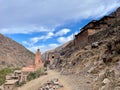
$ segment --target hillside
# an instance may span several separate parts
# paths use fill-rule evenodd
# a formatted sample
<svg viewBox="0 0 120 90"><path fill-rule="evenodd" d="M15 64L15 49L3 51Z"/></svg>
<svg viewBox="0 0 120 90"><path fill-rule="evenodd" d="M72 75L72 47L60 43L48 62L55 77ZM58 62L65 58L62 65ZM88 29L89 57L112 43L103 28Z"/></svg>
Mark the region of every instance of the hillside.
<svg viewBox="0 0 120 90"><path fill-rule="evenodd" d="M34 59L34 54L28 50L23 46L19 44L11 39L1 34L0 35L0 68L9 67L18 67L25 66L32 63Z"/></svg>
<svg viewBox="0 0 120 90"><path fill-rule="evenodd" d="M83 76L87 78L89 78L88 77L92 79L92 82L89 82L93 87L94 88L89 90L120 90L120 8L118 8L116 12L114 12L108 16L107 17L107 19L104 20L104 18L106 18L106 16L95 22L94 27L98 27L99 26L100 31L92 35L88 36L88 43L83 47L76 47L74 43L74 40L65 46L62 50L58 51L60 54L61 55L59 59L62 61L60 62L58 62L56 68L58 69L55 69L61 71L62 74L67 75L73 75L77 78ZM102 25L104 24L108 26L106 27L101 27L101 23ZM112 15L112 22L109 18L110 16L110 19ZM89 26L86 27L89 28Z"/></svg>

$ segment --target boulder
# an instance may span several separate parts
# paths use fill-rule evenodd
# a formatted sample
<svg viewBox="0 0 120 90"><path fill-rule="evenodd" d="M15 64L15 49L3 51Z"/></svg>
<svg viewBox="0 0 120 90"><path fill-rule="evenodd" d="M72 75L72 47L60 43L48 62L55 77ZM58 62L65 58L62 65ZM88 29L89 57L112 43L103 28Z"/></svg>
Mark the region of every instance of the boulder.
<svg viewBox="0 0 120 90"><path fill-rule="evenodd" d="M102 81L105 77L105 71L101 71L99 74L99 80L101 80Z"/></svg>
<svg viewBox="0 0 120 90"><path fill-rule="evenodd" d="M106 78L102 81L103 85L104 83L105 85L110 83L111 81L107 78Z"/></svg>
<svg viewBox="0 0 120 90"><path fill-rule="evenodd" d="M91 44L91 48L98 48L99 44L99 42L95 42Z"/></svg>

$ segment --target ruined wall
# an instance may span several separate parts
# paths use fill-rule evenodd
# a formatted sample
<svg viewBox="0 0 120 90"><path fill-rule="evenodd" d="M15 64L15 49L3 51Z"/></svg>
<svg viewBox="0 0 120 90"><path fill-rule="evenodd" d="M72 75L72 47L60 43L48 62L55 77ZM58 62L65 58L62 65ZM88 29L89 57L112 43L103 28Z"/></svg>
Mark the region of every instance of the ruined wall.
<svg viewBox="0 0 120 90"><path fill-rule="evenodd" d="M99 30L104 30L109 27L108 24L100 24L100 28L102 29Z"/></svg>
<svg viewBox="0 0 120 90"><path fill-rule="evenodd" d="M99 32L94 34L95 35L90 35L88 38L88 43L90 43L90 44L94 42L97 42L98 40L98 42L108 37L111 39L112 36L114 36L118 38L119 38L120 34L120 33L117 32L120 32L120 21L117 22L113 24L114 25L108 28L105 29L107 30L103 30Z"/></svg>
<svg viewBox="0 0 120 90"><path fill-rule="evenodd" d="M99 31L100 30L92 29L88 29L88 36L91 35L92 35Z"/></svg>
<svg viewBox="0 0 120 90"><path fill-rule="evenodd" d="M105 36L107 31L105 30L103 31L101 31L93 35L90 35L88 38L88 43L92 44L91 43L104 39L103 38L103 36Z"/></svg>
<svg viewBox="0 0 120 90"><path fill-rule="evenodd" d="M5 84L4 86L4 90L17 90L17 86L16 88L15 84Z"/></svg>
<svg viewBox="0 0 120 90"><path fill-rule="evenodd" d="M60 57L60 53L54 52L50 53L49 54L49 60L56 59Z"/></svg>
<svg viewBox="0 0 120 90"><path fill-rule="evenodd" d="M54 62L58 59L59 59L60 55L60 53L56 52L49 52L48 55L49 58L48 59L50 60L50 64L53 65Z"/></svg>
<svg viewBox="0 0 120 90"><path fill-rule="evenodd" d="M100 31L101 30L91 29L87 29L89 30L85 30L77 35L75 38L74 42L75 46L81 48L87 45L88 43L88 37L91 35L95 34L95 33Z"/></svg>
<svg viewBox="0 0 120 90"><path fill-rule="evenodd" d="M88 31L86 30L76 36L74 42L76 47L82 48L83 47L88 44Z"/></svg>

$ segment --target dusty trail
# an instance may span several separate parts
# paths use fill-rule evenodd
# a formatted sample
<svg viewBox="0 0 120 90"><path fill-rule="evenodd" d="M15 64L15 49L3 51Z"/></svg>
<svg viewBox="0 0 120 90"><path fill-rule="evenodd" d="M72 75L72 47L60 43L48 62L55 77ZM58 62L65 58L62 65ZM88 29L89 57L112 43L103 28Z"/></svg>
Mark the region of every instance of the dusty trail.
<svg viewBox="0 0 120 90"><path fill-rule="evenodd" d="M75 79L71 77L71 79L69 76L61 75L59 72L51 71L52 70L48 71L48 75L42 76L40 78L33 80L29 82L23 86L18 88L18 90L38 90L38 89L41 85L45 83L49 80L56 78L58 78L60 82L64 87L58 90L92 90L91 85L85 83L89 81L85 81L88 79L85 80L85 78L80 77L78 81L78 79Z"/></svg>
<svg viewBox="0 0 120 90"><path fill-rule="evenodd" d="M42 76L40 78L33 80L29 82L23 86L17 89L20 90L38 90L39 87L43 84L47 82L47 81L55 78L59 78L59 80L64 86L65 87L60 90L73 90L71 89L70 88L68 84L67 84L64 78L67 78L61 75L57 72L53 71L48 71L48 75Z"/></svg>

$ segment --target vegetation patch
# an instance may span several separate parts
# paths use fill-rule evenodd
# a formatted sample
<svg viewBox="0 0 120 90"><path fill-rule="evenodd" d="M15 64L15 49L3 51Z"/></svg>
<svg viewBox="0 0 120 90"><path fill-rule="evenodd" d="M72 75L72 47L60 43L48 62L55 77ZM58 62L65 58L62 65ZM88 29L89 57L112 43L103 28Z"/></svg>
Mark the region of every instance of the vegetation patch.
<svg viewBox="0 0 120 90"><path fill-rule="evenodd" d="M30 81L34 79L39 77L40 76L45 74L45 69L43 68L39 68L37 71L33 72L31 72L28 76L28 81Z"/></svg>
<svg viewBox="0 0 120 90"><path fill-rule="evenodd" d="M17 70L21 68L3 68L5 69L1 69L0 72L0 85L2 85L5 81L5 77L6 75L14 72L14 70Z"/></svg>

